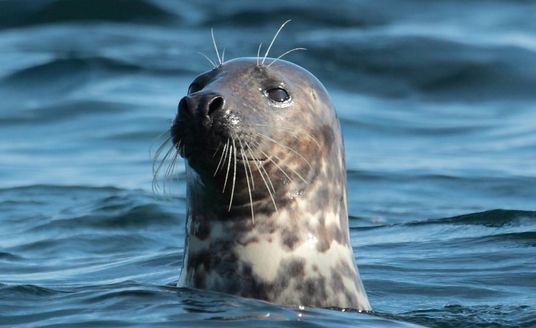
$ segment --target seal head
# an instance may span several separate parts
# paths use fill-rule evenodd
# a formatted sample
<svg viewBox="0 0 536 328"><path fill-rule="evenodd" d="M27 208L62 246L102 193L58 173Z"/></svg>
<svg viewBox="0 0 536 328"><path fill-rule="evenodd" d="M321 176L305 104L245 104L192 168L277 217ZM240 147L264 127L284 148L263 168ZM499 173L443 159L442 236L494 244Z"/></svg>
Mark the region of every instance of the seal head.
<svg viewBox="0 0 536 328"><path fill-rule="evenodd" d="M185 255L179 285L189 287L219 291L281 304L371 310L355 263L349 235L346 195L346 180L343 145L338 119L325 88L310 72L288 61L268 59L266 64L259 63L257 58L240 58L227 62L197 77L189 87L188 95L180 100L177 116L171 128L172 142L186 162L188 208L186 230Z"/></svg>

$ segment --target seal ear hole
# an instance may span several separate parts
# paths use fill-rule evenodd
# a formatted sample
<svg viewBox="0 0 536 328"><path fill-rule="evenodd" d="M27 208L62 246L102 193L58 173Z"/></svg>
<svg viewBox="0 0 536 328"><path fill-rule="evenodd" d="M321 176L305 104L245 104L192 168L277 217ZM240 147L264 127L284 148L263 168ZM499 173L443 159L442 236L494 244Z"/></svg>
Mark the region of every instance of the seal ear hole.
<svg viewBox="0 0 536 328"><path fill-rule="evenodd" d="M278 88L273 88L266 90L266 94L272 101L279 102L284 102L289 100L290 96L286 90L282 88L276 87Z"/></svg>

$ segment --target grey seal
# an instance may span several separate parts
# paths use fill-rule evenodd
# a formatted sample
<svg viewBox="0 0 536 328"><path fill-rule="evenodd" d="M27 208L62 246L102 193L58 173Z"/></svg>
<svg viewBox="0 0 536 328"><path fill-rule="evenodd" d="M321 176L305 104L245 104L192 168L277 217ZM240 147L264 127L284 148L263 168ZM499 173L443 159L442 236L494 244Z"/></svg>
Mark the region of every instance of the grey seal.
<svg viewBox="0 0 536 328"><path fill-rule="evenodd" d="M187 217L184 261L178 285L223 292L285 305L348 308L366 311L371 309L355 263L349 235L344 151L339 122L327 91L313 75L303 68L287 61L269 58L250 57L227 61L196 77L191 84L187 95L180 100L176 117L170 129L173 145L186 162L187 198Z"/></svg>

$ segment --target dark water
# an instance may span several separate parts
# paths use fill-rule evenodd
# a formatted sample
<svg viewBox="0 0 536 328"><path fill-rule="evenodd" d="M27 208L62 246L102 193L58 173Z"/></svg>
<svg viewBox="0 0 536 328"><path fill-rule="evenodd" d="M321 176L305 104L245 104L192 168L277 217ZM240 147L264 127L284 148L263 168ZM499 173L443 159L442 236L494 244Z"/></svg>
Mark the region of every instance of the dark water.
<svg viewBox="0 0 536 328"><path fill-rule="evenodd" d="M0 1L0 325L72 327L172 326L211 327L408 327L415 323L431 327L536 327L536 74L536 3L529 1L274 1L151 1L147 0L83 1L12 1ZM183 255L185 196L182 161L177 167L178 183L169 185L168 193L153 195L150 148L159 145L158 135L169 126L178 102L193 77L211 67L198 52L214 57L210 42L211 26L229 58L255 55L258 42L268 42L279 25L288 18L293 19L274 46L273 56L297 46L309 49L287 56L319 77L331 93L343 125L347 152L351 235L362 277L375 312L368 314L309 308L291 308L225 295L175 288Z"/></svg>

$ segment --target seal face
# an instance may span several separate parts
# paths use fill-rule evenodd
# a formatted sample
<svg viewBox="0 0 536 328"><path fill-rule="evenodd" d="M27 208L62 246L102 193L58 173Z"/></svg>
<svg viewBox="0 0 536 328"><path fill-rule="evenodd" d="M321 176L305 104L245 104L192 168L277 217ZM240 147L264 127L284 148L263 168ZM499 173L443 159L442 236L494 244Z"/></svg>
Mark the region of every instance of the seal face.
<svg viewBox="0 0 536 328"><path fill-rule="evenodd" d="M338 119L325 88L310 72L288 61L268 59L269 64L259 63L257 58L239 58L227 62L195 78L188 91L188 95L181 99L171 133L174 145L186 162L188 208L184 260L179 286L207 289L289 305L349 308L364 310L371 309L355 263L349 236L343 144Z"/></svg>

